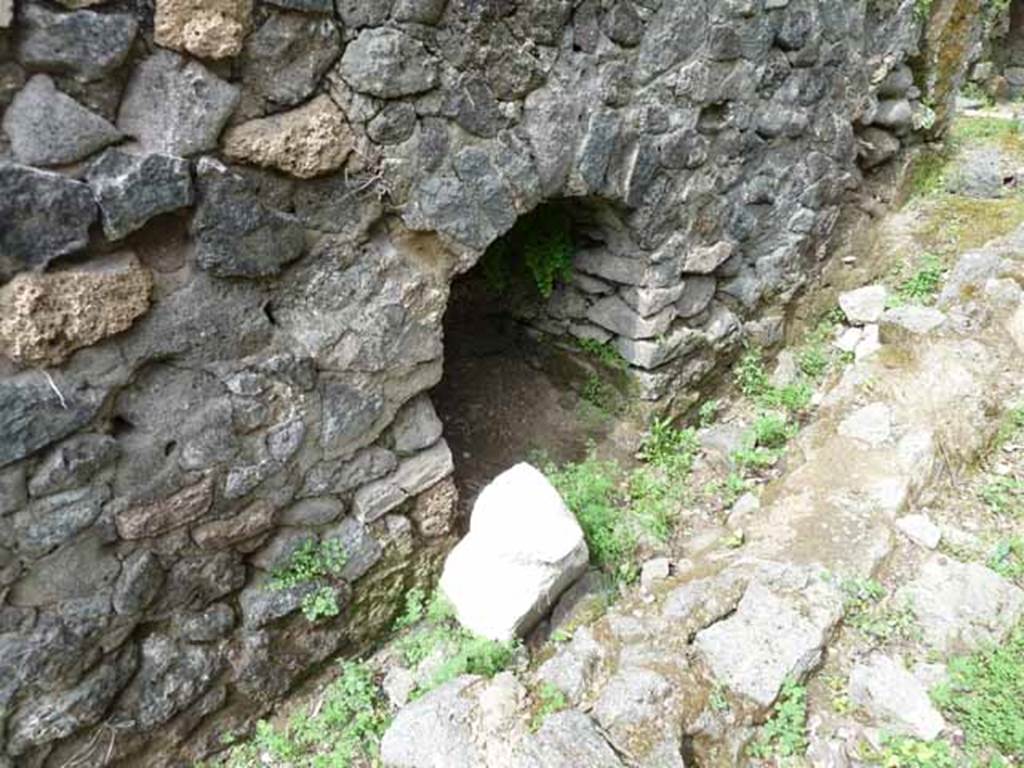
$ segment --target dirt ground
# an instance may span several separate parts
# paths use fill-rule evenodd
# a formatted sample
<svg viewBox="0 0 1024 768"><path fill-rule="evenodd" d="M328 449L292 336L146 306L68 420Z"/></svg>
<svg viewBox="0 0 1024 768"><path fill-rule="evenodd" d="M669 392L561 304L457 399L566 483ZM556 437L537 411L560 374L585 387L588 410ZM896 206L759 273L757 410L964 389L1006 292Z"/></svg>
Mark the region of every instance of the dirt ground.
<svg viewBox="0 0 1024 768"><path fill-rule="evenodd" d="M583 458L591 445L600 455L628 463L632 456L630 440L636 438L627 426L584 400L567 382L558 379L542 362L551 351L527 334L523 326L504 310L481 276L471 273L454 283L445 322L445 370L443 380L431 393L455 459L455 478L459 487L463 512L468 511L480 490L496 476L520 461L539 461L542 456L559 463Z"/></svg>

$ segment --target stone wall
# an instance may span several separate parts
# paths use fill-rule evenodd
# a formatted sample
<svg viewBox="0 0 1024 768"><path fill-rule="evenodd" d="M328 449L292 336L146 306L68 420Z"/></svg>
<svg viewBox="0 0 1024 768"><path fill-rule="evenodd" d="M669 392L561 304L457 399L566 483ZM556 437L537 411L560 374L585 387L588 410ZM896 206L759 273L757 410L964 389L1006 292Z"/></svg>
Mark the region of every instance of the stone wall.
<svg viewBox="0 0 1024 768"><path fill-rule="evenodd" d="M442 321L451 281L524 214L546 200L568 200L590 231L570 285L561 286L533 322L548 333L606 340L626 356L642 396L663 408L685 398L744 338L771 339L779 323L757 319L803 287L823 251L845 193L932 122L906 62L919 54L914 0L885 5L827 0L329 0L65 0L0 2L0 570L0 765L176 764L219 748L326 658L363 649L390 624L405 589L432 577L453 533L452 459L427 393L442 377ZM271 574L309 541L333 541L346 552L344 573L310 585L273 590ZM298 609L313 587L327 587L342 607L340 616L310 623Z"/></svg>
<svg viewBox="0 0 1024 768"><path fill-rule="evenodd" d="M984 17L981 32L970 57L972 65L969 71L969 81L991 97L998 99L1018 99L1024 95L1024 0L995 0L995 2L982 2L981 10Z"/></svg>

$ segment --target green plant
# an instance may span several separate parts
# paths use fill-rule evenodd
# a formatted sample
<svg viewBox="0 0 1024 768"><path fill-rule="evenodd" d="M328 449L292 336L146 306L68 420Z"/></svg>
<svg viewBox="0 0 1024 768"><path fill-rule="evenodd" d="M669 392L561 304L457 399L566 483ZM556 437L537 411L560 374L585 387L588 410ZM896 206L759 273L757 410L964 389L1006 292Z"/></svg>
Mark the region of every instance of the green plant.
<svg viewBox="0 0 1024 768"><path fill-rule="evenodd" d="M786 444L796 434L797 426L790 423L784 415L772 412L767 412L759 415L743 439L741 448L733 453L732 460L741 472L768 468L776 464L781 457Z"/></svg>
<svg viewBox="0 0 1024 768"><path fill-rule="evenodd" d="M730 705L726 693L726 689L724 685L716 683L709 696L708 704L713 711L720 712L729 711Z"/></svg>
<svg viewBox="0 0 1024 768"><path fill-rule="evenodd" d="M545 472L579 522L584 534L594 563L608 572L622 576L628 571L637 546L636 537L619 507L623 502L620 487L621 471L616 463L599 460L592 454L580 462L567 464L560 468L550 464L545 466Z"/></svg>
<svg viewBox="0 0 1024 768"><path fill-rule="evenodd" d="M1017 120L1003 117L987 116L961 116L954 122L951 133L951 139L955 144L984 143L993 140L1020 135L1021 127Z"/></svg>
<svg viewBox="0 0 1024 768"><path fill-rule="evenodd" d="M807 728L807 704L805 687L792 680L787 680L783 686L780 696L771 717L761 728L757 738L749 747L749 752L752 757L763 759L774 757L794 757L802 755L806 752L808 744L806 732Z"/></svg>
<svg viewBox="0 0 1024 768"><path fill-rule="evenodd" d="M336 583L340 581L347 559L342 543L338 540L330 539L319 543L311 540L306 542L292 554L287 565L274 571L269 584L271 590L286 590L308 585L314 586L301 599L301 610L309 621L314 622L324 618L337 616L341 611L337 601Z"/></svg>
<svg viewBox="0 0 1024 768"><path fill-rule="evenodd" d="M431 690L461 675L469 674L492 677L507 668L514 656L518 645L512 641L504 643L473 635L463 630L456 633L454 647L446 659L435 672L426 686L418 694Z"/></svg>
<svg viewBox="0 0 1024 768"><path fill-rule="evenodd" d="M293 768L342 768L376 765L380 739L390 723L387 706L374 682L372 671L365 664L348 661L342 663L339 676L327 686L314 710L295 713L284 726L277 728L265 721L258 722L253 740L232 749L222 764L228 768L260 768L266 764L287 765Z"/></svg>
<svg viewBox="0 0 1024 768"><path fill-rule="evenodd" d="M564 693L551 683L544 683L540 688L537 694L537 705L531 723L532 730L538 730L548 716L568 708L568 701Z"/></svg>
<svg viewBox="0 0 1024 768"><path fill-rule="evenodd" d="M454 610L442 593L436 592L426 605L418 594L415 600L413 614L419 616L417 627L397 640L395 646L407 666L414 667L437 653L438 662L428 680L413 692L417 697L463 674L475 674L490 677L505 669L513 658L518 646L515 642L501 643L478 636L460 627L455 620Z"/></svg>
<svg viewBox="0 0 1024 768"><path fill-rule="evenodd" d="M760 349L752 347L748 347L741 356L734 370L734 379L741 392L748 397L757 398L763 395L769 388L768 375L764 364L763 355Z"/></svg>
<svg viewBox="0 0 1024 768"><path fill-rule="evenodd" d="M1020 433L1024 426L1024 406L1017 406L1008 410L1003 418L998 431L994 440L993 448L1000 448Z"/></svg>
<svg viewBox="0 0 1024 768"><path fill-rule="evenodd" d="M767 407L780 407L793 414L805 411L810 404L813 392L811 387L806 381L797 381L779 388L771 390L770 394L761 401Z"/></svg>
<svg viewBox="0 0 1024 768"><path fill-rule="evenodd" d="M717 400L713 399L703 402L698 410L698 422L701 427L707 427L715 422L721 409L721 403Z"/></svg>
<svg viewBox="0 0 1024 768"><path fill-rule="evenodd" d="M425 616L426 602L426 593L421 587L414 587L405 593L405 605L403 611L396 619L393 627L397 630L407 628L419 622Z"/></svg>
<svg viewBox="0 0 1024 768"><path fill-rule="evenodd" d="M660 419L656 418L652 422L638 452L638 456L641 460L656 466L674 471L678 470L687 471L692 468L693 461L699 448L699 442L695 431L691 429L680 429L673 426L670 419Z"/></svg>
<svg viewBox="0 0 1024 768"><path fill-rule="evenodd" d="M882 644L899 639L909 639L915 637L917 633L916 615L909 604L891 605L884 602L887 595L885 588L876 581L869 579L851 579L841 582L840 588L844 595L844 612L846 624L860 632L868 639L878 644Z"/></svg>
<svg viewBox="0 0 1024 768"><path fill-rule="evenodd" d="M566 282L571 277L573 250L570 221L563 208L557 205L542 205L530 213L520 217L511 230L492 244L481 259L481 266L488 285L498 294L505 294L520 277L528 277L542 298L550 297L557 282Z"/></svg>
<svg viewBox="0 0 1024 768"><path fill-rule="evenodd" d="M932 695L936 704L963 729L968 751L975 753L994 749L1013 761L1024 761L1024 623L1015 629L1004 643L985 648L971 655L952 659L948 664L949 674L948 681L934 688Z"/></svg>
<svg viewBox="0 0 1024 768"><path fill-rule="evenodd" d="M783 415L771 412L759 414L752 427L755 446L771 449L783 448L796 433L796 428Z"/></svg>
<svg viewBox="0 0 1024 768"><path fill-rule="evenodd" d="M931 304L935 299L941 287L945 270L939 257L933 254L925 254L920 260L916 270L899 284L889 299L890 306L898 306L906 304Z"/></svg>
<svg viewBox="0 0 1024 768"><path fill-rule="evenodd" d="M595 374L591 374L585 381L580 395L583 400L603 414L610 414L616 412L619 402L618 393L612 385Z"/></svg>
<svg viewBox="0 0 1024 768"><path fill-rule="evenodd" d="M988 567L1006 578L1024 582L1024 537L1016 536L998 542L987 563Z"/></svg>
<svg viewBox="0 0 1024 768"><path fill-rule="evenodd" d="M910 183L909 199L935 196L944 191L947 171L951 155L947 150L926 149L914 159Z"/></svg>
<svg viewBox="0 0 1024 768"><path fill-rule="evenodd" d="M822 679L826 686L829 693L831 709L838 714L845 714L851 711L853 707L847 688L847 680L844 676L836 674L824 675Z"/></svg>
<svg viewBox="0 0 1024 768"><path fill-rule="evenodd" d="M609 368L620 370L624 370L629 366L618 349L608 342L600 342L594 339L577 339L576 344L581 351Z"/></svg>
<svg viewBox="0 0 1024 768"><path fill-rule="evenodd" d="M887 735L883 738L880 752L867 748L861 756L867 763L885 768L957 768L953 755L948 744L942 741L922 741L908 737Z"/></svg>
<svg viewBox="0 0 1024 768"><path fill-rule="evenodd" d="M1012 477L998 476L990 479L983 485L978 496L991 512L1000 516L1019 517L1024 509L1024 482Z"/></svg>

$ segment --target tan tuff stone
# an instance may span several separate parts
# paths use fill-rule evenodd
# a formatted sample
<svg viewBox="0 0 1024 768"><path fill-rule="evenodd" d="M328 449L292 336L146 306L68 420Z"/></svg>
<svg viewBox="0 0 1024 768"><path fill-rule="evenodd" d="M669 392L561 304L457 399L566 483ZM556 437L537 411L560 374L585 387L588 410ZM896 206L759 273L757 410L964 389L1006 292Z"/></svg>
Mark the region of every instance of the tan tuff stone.
<svg viewBox="0 0 1024 768"><path fill-rule="evenodd" d="M213 501L214 478L211 474L200 481L179 491L170 497L148 504L129 508L116 514L115 521L118 532L123 539L130 540L153 537L196 520L208 511Z"/></svg>
<svg viewBox="0 0 1024 768"><path fill-rule="evenodd" d="M207 549L222 549L266 531L273 527L275 512L274 507L263 501L257 501L233 517L203 524L193 529L193 537L197 544Z"/></svg>
<svg viewBox="0 0 1024 768"><path fill-rule="evenodd" d="M250 25L252 10L252 0L157 0L155 19L155 40L158 45L190 53L201 58L217 59L235 56L240 53L244 39Z"/></svg>
<svg viewBox="0 0 1024 768"><path fill-rule="evenodd" d="M284 113L247 122L232 129L224 137L224 152L230 159L262 166L273 167L299 178L311 178L340 168L354 148L354 137L343 113L328 96L322 95L302 106Z"/></svg>
<svg viewBox="0 0 1024 768"><path fill-rule="evenodd" d="M149 308L152 276L132 254L122 254L77 269L43 274L20 274L0 289L0 352L20 363L32 365L57 365L77 350L94 344L108 337L126 330Z"/></svg>

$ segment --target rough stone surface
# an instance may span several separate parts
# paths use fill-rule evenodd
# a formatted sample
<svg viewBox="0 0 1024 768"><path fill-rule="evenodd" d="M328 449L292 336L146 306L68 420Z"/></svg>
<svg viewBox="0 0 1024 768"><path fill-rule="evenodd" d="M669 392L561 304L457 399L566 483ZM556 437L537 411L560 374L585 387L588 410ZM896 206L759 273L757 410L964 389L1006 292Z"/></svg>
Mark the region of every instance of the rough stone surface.
<svg viewBox="0 0 1024 768"><path fill-rule="evenodd" d="M25 66L59 74L69 73L84 80L94 80L102 77L124 64L137 33L138 23L132 15L121 13L103 14L85 10L68 13L54 13L39 5L26 5L22 18L24 33L18 47L18 57Z"/></svg>
<svg viewBox="0 0 1024 768"><path fill-rule="evenodd" d="M912 541L925 548L935 550L938 546L942 537L941 529L924 514L914 514L902 517L896 520L896 525L899 530Z"/></svg>
<svg viewBox="0 0 1024 768"><path fill-rule="evenodd" d="M849 685L850 698L853 703L866 709L885 727L895 732L926 741L934 740L946 726L941 715L932 704L925 687L898 662L881 654L874 654L865 662L855 667L851 673Z"/></svg>
<svg viewBox="0 0 1024 768"><path fill-rule="evenodd" d="M325 95L318 97L307 104L285 113L251 121L231 129L225 134L223 142L225 155L232 160L276 168L299 178L311 178L340 168L353 149L354 141L344 115L329 97Z"/></svg>
<svg viewBox="0 0 1024 768"><path fill-rule="evenodd" d="M840 606L837 596L823 584L814 584L802 595L780 595L759 582L748 587L734 615L703 630L696 636L695 645L698 653L716 679L737 695L744 697L759 707L767 708L774 702L786 678L801 678L818 664L829 633L838 620Z"/></svg>
<svg viewBox="0 0 1024 768"><path fill-rule="evenodd" d="M363 31L346 49L340 64L341 75L354 90L381 98L394 98L412 95L430 90L438 84L438 63L420 42L403 31L382 28Z"/></svg>
<svg viewBox="0 0 1024 768"><path fill-rule="evenodd" d="M110 149L90 167L86 178L101 209L104 232L108 240L118 240L139 229L155 216L189 206L193 199L192 180L188 162L184 159L161 154L131 155L116 149Z"/></svg>
<svg viewBox="0 0 1024 768"><path fill-rule="evenodd" d="M840 435L851 438L872 448L878 447L891 439L892 435L892 413L890 407L883 403L872 403L855 411L840 423L838 430Z"/></svg>
<svg viewBox="0 0 1024 768"><path fill-rule="evenodd" d="M451 681L410 705L402 709L385 734L381 746L381 758L384 764L396 768L442 768L475 768L482 764L472 731L473 701L464 693L480 679L472 676L463 676Z"/></svg>
<svg viewBox="0 0 1024 768"><path fill-rule="evenodd" d="M249 27L252 10L252 0L157 0L154 22L154 38L159 45L190 53L200 58L216 59L235 56L240 52L245 35Z"/></svg>
<svg viewBox="0 0 1024 768"><path fill-rule="evenodd" d="M295 217L274 210L265 205L243 179L214 161L204 159L199 164L198 177L199 193L197 210L191 225L198 244L197 261L200 266L219 276L259 277L277 274L284 265L300 257L305 249L305 233Z"/></svg>
<svg viewBox="0 0 1024 768"><path fill-rule="evenodd" d="M179 156L189 156L216 148L219 136L239 100L238 88L220 79L196 61L185 58L168 51L158 51L138 65L128 85L118 113L117 127L123 133L136 139L146 151Z"/></svg>
<svg viewBox="0 0 1024 768"><path fill-rule="evenodd" d="M449 555L439 585L454 607L461 623L472 631L489 638L504 640L525 635L562 592L586 570L588 553L581 529L555 490L541 473L527 464L520 464L499 476L481 492L473 508L469 533Z"/></svg>
<svg viewBox="0 0 1024 768"><path fill-rule="evenodd" d="M23 269L44 266L53 258L78 251L88 243L88 229L97 216L96 206L87 186L60 175L10 163L0 163L0 216L6 224L0 231L0 281L8 279ZM45 218L39 215L39 211L47 211Z"/></svg>
<svg viewBox="0 0 1024 768"><path fill-rule="evenodd" d="M0 467L23 458L85 426L97 412L101 404L103 393L57 375L48 376L40 372L27 372L0 380Z"/></svg>
<svg viewBox="0 0 1024 768"><path fill-rule="evenodd" d="M877 323L885 310L888 292L884 286L878 285L871 285L841 294L839 298L839 305L850 324L859 325L865 325Z"/></svg>
<svg viewBox="0 0 1024 768"><path fill-rule="evenodd" d="M19 362L30 365L57 365L78 349L95 344L107 337L127 330L149 307L152 284L150 273L131 254L92 262L83 268L43 274L22 274L0 289L0 351Z"/></svg>
<svg viewBox="0 0 1024 768"><path fill-rule="evenodd" d="M270 16L246 41L242 56L243 108L261 114L272 108L296 106L314 93L321 79L341 54L341 41L339 32L330 19L298 13L281 13ZM333 3L327 0L328 12L333 11Z"/></svg>
<svg viewBox="0 0 1024 768"><path fill-rule="evenodd" d="M113 125L59 90L47 75L36 75L28 81L24 88L17 94L4 115L3 128L10 139L15 156L21 163L43 166L57 166L76 162L119 140L122 136Z"/></svg>
<svg viewBox="0 0 1024 768"><path fill-rule="evenodd" d="M892 343L901 339L919 337L929 334L944 326L947 317L940 311L933 308L914 305L907 305L886 310L879 321L879 329L880 337L883 342Z"/></svg>
<svg viewBox="0 0 1024 768"><path fill-rule="evenodd" d="M420 396L412 400L399 411L391 428L395 451L400 455L407 455L429 447L438 441L442 434L443 427L428 396Z"/></svg>
<svg viewBox="0 0 1024 768"><path fill-rule="evenodd" d="M28 490L33 497L44 496L73 488L86 483L100 470L114 461L119 453L118 443L108 435L83 433L72 437L55 447L43 461L28 481Z"/></svg>
<svg viewBox="0 0 1024 768"><path fill-rule="evenodd" d="M917 578L898 591L897 598L910 601L927 643L946 654L971 652L984 644L1000 642L1024 614L1024 591L1011 584L993 572L975 563L960 563L935 554L926 562Z"/></svg>
<svg viewBox="0 0 1024 768"><path fill-rule="evenodd" d="M120 536L127 540L147 538L163 533L191 522L205 514L213 501L213 478L206 478L165 499L127 509L116 516L115 520Z"/></svg>
<svg viewBox="0 0 1024 768"><path fill-rule="evenodd" d="M870 191L862 171L943 130L949 102L929 66L955 85L971 55L965 47L939 63L909 1L866 10L864 3L601 0L485 3L436 0L23 1L0 42L0 106L10 127L0 144L0 283L93 272L123 237L154 284L147 292L62 313L75 339L46 335L48 360L0 359L0 731L0 764L202 765L227 731L244 731L314 667L370 645L391 628L404 590L430 587L459 521L452 454L424 397L444 375L444 313L461 299L453 283L526 213L556 209L571 228L573 274L517 315L528 331L553 335L558 355L575 338L607 344L627 358L620 375L654 412L682 411L744 343L770 345L782 339L783 305L807 287L848 199ZM764 647L689 642L757 617L746 565L688 596L668 585L689 567L676 558L667 580L654 582L632 614L615 612L567 646L559 680L585 698L531 731L537 693L506 675L461 692L472 700L471 743L443 718L422 731L439 764L517 768L680 764L684 741L700 764L721 765L729 758L702 754L717 727L736 755L750 722L694 713L712 676L745 719L750 698L765 701L783 669L798 675L832 614L832 597L799 577L776 578L762 562L754 579L797 629L789 643L763 618ZM967 451L976 435L903 435L903 412L893 414L893 442L856 445L856 458L892 470L868 495L832 470L828 494L770 501L743 523L747 542L727 557L827 557L860 574L883 558L891 521L872 527L854 514L901 513L933 466L936 442ZM337 539L349 557L345 577L288 591L265 585L302 543ZM573 630L584 613L603 610L601 587L583 584L536 633ZM310 625L301 601L319 587L330 588L342 611ZM936 408L953 420L988 412L966 386ZM1007 308L1016 297L1007 272L969 279L982 303L991 277ZM871 325L854 350L862 365L880 365L883 340ZM956 37L973 35L974 19L944 12L967 0L939 0L933 24L961 18ZM727 463L744 430L730 423L708 461ZM950 308L948 327L913 339L929 348L957 336L963 319ZM24 101L52 76L51 119ZM945 357L951 386L973 354ZM768 672L769 686L746 683L745 665ZM116 147L90 146L114 122ZM721 531L700 532L694 556ZM673 596L671 612L658 609L663 586ZM907 387L937 398L950 387ZM124 655L138 668L110 674ZM143 315L107 323L146 302ZM238 155L224 149L259 133ZM15 8L0 0L2 24Z"/></svg>

